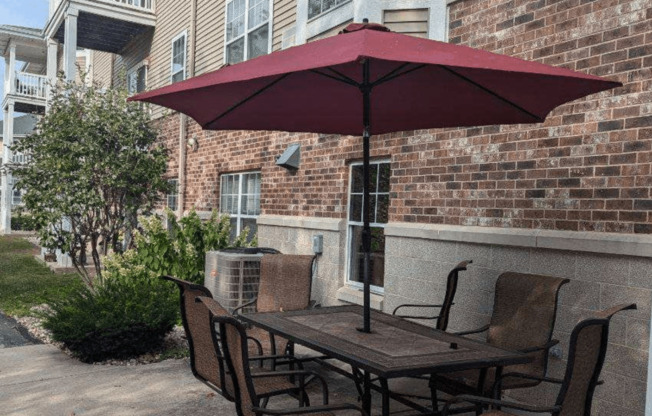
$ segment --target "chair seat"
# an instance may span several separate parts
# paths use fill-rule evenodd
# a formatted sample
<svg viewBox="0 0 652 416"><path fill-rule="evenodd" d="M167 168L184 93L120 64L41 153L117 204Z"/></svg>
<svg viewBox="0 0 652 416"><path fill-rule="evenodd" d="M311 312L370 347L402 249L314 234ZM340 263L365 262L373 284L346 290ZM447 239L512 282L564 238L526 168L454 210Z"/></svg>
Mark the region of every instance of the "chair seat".
<svg viewBox="0 0 652 416"><path fill-rule="evenodd" d="M252 367L253 383L256 394L261 397L267 397L273 395L280 394L297 389L297 386L289 381L287 377L284 376L259 378L254 376L264 371L257 371L258 369Z"/></svg>

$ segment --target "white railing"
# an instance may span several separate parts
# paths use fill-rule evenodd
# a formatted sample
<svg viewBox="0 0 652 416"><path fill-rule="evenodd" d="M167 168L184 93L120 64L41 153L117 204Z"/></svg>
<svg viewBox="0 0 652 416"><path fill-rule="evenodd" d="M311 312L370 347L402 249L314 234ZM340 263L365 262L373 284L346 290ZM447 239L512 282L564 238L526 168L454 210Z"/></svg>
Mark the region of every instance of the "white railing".
<svg viewBox="0 0 652 416"><path fill-rule="evenodd" d="M16 71L15 94L25 96L45 99L47 95L47 77L45 76L26 73Z"/></svg>
<svg viewBox="0 0 652 416"><path fill-rule="evenodd" d="M117 2L122 4L131 6L148 10L153 11L155 4L155 0L100 0L107 3Z"/></svg>

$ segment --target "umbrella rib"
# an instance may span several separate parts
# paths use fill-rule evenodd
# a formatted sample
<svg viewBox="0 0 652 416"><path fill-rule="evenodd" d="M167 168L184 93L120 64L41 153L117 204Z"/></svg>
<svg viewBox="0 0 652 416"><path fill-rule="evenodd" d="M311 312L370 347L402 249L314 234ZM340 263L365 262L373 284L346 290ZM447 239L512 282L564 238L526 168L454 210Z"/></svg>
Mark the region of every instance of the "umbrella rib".
<svg viewBox="0 0 652 416"><path fill-rule="evenodd" d="M212 120L205 124L201 127L207 127L224 117L249 101L262 93L284 79L292 73L284 74L267 85L256 91L252 94L229 108L221 114Z"/></svg>
<svg viewBox="0 0 652 416"><path fill-rule="evenodd" d="M360 87L360 84L356 82L350 78L345 76L345 75L339 73L331 68L327 68L330 70L338 74L340 77L335 76L316 70L311 70L310 72L335 80L339 82L345 83L356 87Z"/></svg>
<svg viewBox="0 0 652 416"><path fill-rule="evenodd" d="M371 86L374 87L384 83L422 68L427 65L419 65L406 71L400 73L396 73L404 68L410 65L410 63L404 63L372 83Z"/></svg>
<svg viewBox="0 0 652 416"><path fill-rule="evenodd" d="M471 84L500 100L533 118L538 122L543 122L545 119L538 116L534 114L510 100L500 95L486 87L475 81L465 76L446 66L442 65L441 64L441 68Z"/></svg>

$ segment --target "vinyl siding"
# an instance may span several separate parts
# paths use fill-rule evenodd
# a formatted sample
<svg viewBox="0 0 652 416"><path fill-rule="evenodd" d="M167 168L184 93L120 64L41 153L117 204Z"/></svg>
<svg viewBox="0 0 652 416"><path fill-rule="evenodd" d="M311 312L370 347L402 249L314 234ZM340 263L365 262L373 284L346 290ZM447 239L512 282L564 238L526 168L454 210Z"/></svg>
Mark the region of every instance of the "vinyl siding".
<svg viewBox="0 0 652 416"><path fill-rule="evenodd" d="M226 8L226 4L225 0L198 0L197 5L197 21L196 26L197 34L195 68L195 75L199 75L205 73L215 70L222 66L224 58L225 16Z"/></svg>
<svg viewBox="0 0 652 416"><path fill-rule="evenodd" d="M178 35L184 31L188 31L188 36L186 42L186 56L189 57L189 46L191 42L190 36L191 0L157 0L157 22L151 43L150 66L148 78L148 89L152 89L162 87L170 84L171 70L172 46L171 42ZM186 59L186 73L188 70L188 59Z"/></svg>
<svg viewBox="0 0 652 416"><path fill-rule="evenodd" d="M317 40L322 39L336 35L354 21L352 19L348 21L336 26L309 39L308 38L308 42L314 41Z"/></svg>
<svg viewBox="0 0 652 416"><path fill-rule="evenodd" d="M77 56L76 61L76 73L75 82L77 83L81 83L81 75L86 69L86 57L84 56ZM88 82L90 74L86 74L86 82Z"/></svg>
<svg viewBox="0 0 652 416"><path fill-rule="evenodd" d="M188 35L186 41L186 74L188 70L190 37L191 0L157 0L157 23L152 37L149 58L148 83L147 88L152 89L170 85L172 49L172 40L183 31L188 31ZM152 114L154 118L161 117L164 113L163 107L153 106Z"/></svg>
<svg viewBox="0 0 652 416"><path fill-rule="evenodd" d="M273 28L272 51L280 50L282 47L283 34L286 30L294 28L296 23L296 13L297 7L296 0L274 0L273 19Z"/></svg>
<svg viewBox="0 0 652 416"><path fill-rule="evenodd" d="M396 32L424 38L428 38L428 9L411 9L409 10L385 10L383 14L384 25L394 32Z"/></svg>
<svg viewBox="0 0 652 416"><path fill-rule="evenodd" d="M116 56L114 64L113 79L113 85L117 85L122 84L124 87L126 80L126 74L144 61L149 61L151 51L153 31L150 31L132 40L123 50L121 54ZM147 89L151 89L150 81L151 79L148 73L147 81L148 81Z"/></svg>
<svg viewBox="0 0 652 416"><path fill-rule="evenodd" d="M113 67L113 63L114 55L107 52L93 51L93 55L91 67L92 78L94 83L97 83L103 87L108 88L112 87Z"/></svg>

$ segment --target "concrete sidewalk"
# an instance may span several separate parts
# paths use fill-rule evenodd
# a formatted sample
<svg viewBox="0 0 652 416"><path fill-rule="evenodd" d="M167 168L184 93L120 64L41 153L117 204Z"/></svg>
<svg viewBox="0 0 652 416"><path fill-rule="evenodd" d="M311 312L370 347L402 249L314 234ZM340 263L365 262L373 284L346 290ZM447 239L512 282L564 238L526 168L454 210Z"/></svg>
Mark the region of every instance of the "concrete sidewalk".
<svg viewBox="0 0 652 416"><path fill-rule="evenodd" d="M5 416L158 416L202 416L207 415L236 416L236 406L193 377L188 359L166 361L152 364L132 366L105 366L85 364L71 358L52 345L40 344L0 349L0 415ZM355 387L351 381L335 373L328 372L315 365L313 367L328 379L330 403L356 403ZM281 396L270 399L270 408L293 408L297 406L296 400L287 396ZM320 388L314 382L310 392L311 399L315 405L320 403ZM354 412L343 412L342 416L358 414Z"/></svg>
<svg viewBox="0 0 652 416"><path fill-rule="evenodd" d="M40 344L0 349L0 416L149 416L236 416L235 406L193 377L189 365L189 359L166 361L152 364L133 366L105 366L85 364L71 358L52 345ZM356 390L351 380L312 364L310 368L319 372L326 377L329 387L330 403L356 403ZM270 399L270 408L293 408L297 406L296 400L285 396ZM314 382L310 392L312 403L317 406L320 402L320 388ZM392 401L392 414L402 415L415 413ZM380 396L374 393L373 415L380 412ZM337 416L353 416L358 412L337 412ZM427 386L422 382L424 390L420 393L427 393Z"/></svg>
<svg viewBox="0 0 652 416"><path fill-rule="evenodd" d="M69 357L52 345L30 345L19 347L0 349L0 414L16 416L128 415L132 416L151 415L221 415L228 416L236 414L234 405L215 393L209 388L194 378L190 370L188 360L170 360L154 364L135 366L104 366L84 364Z"/></svg>

